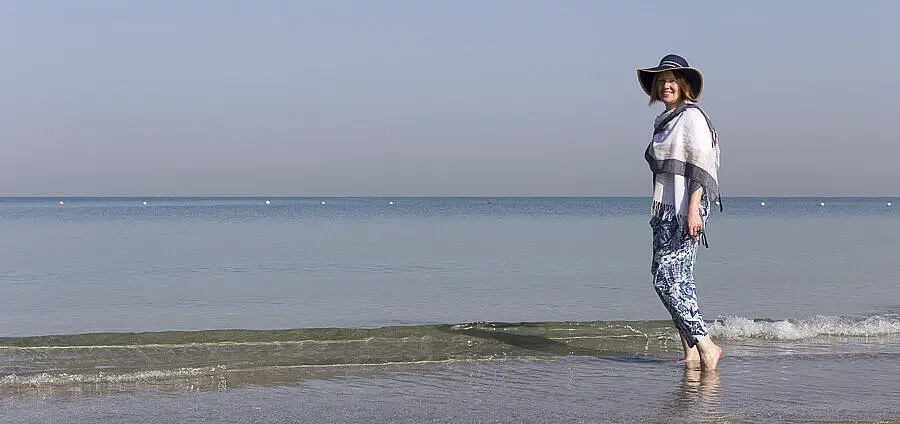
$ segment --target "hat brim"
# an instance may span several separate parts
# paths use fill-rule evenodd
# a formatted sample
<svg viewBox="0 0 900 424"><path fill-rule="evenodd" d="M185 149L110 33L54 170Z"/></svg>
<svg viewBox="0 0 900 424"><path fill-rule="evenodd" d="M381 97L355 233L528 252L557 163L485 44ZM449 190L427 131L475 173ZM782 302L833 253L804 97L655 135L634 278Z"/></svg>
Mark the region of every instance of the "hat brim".
<svg viewBox="0 0 900 424"><path fill-rule="evenodd" d="M696 99L699 99L702 93L703 85L703 78L699 69L690 67L675 67L662 65L652 68L638 69L637 72L639 82L642 88L648 96L651 95L652 85L656 74L667 71L680 71L687 79L690 84Z"/></svg>

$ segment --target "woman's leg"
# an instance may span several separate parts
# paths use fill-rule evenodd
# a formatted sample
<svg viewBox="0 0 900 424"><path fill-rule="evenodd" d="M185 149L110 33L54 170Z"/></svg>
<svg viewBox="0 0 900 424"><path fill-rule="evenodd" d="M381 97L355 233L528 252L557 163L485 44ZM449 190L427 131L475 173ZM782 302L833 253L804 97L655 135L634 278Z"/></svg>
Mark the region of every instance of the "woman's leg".
<svg viewBox="0 0 900 424"><path fill-rule="evenodd" d="M698 243L697 239L685 237L682 229L675 219L653 221L654 244L654 258L652 268L654 288L672 317L673 322L681 335L686 361L695 361L701 358L704 368L714 369L722 351L708 338L708 331L699 310L693 277L693 267Z"/></svg>

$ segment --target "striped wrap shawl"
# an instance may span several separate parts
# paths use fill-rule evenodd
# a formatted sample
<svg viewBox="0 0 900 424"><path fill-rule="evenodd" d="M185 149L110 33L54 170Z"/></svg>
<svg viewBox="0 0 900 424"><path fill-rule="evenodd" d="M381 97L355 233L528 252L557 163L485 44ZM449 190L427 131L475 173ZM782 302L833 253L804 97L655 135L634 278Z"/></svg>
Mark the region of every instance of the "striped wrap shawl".
<svg viewBox="0 0 900 424"><path fill-rule="evenodd" d="M719 157L720 153L715 129L704 112L694 103L688 102L671 111L660 114L656 119L653 137L645 152L645 157L654 176L654 192L652 210L653 216L662 216L674 213L682 223L687 213L690 194L687 189L698 184L704 188L708 198L717 200L722 208L718 182Z"/></svg>

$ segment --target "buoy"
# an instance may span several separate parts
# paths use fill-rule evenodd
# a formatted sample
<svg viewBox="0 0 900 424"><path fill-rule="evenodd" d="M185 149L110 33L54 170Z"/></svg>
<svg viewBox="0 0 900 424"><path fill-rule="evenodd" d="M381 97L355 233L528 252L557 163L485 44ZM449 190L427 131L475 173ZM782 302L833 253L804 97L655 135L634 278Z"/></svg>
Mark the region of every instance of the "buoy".
<svg viewBox="0 0 900 424"><path fill-rule="evenodd" d="M488 204L492 204L492 200L488 200L487 202Z"/></svg>
<svg viewBox="0 0 900 424"><path fill-rule="evenodd" d="M271 203L271 201L270 200L266 200L265 203L266 205L270 205Z"/></svg>
<svg viewBox="0 0 900 424"><path fill-rule="evenodd" d="M59 206L63 206L64 204L64 202L63 201L59 201L58 204Z"/></svg>

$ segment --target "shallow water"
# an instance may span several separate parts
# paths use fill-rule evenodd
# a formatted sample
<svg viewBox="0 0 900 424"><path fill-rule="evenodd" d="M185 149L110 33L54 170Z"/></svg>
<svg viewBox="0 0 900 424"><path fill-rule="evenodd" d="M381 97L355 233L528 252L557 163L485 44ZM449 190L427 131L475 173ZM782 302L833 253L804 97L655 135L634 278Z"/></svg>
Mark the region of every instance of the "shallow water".
<svg viewBox="0 0 900 424"><path fill-rule="evenodd" d="M886 382L885 374L895 374L897 358L762 358L729 357L720 372L701 372L662 362L611 360L586 357L567 357L552 359L528 359L344 368L321 370L279 370L278 377L262 383L230 386L227 380L207 380L187 376L164 383L148 381L135 385L99 388L94 386L71 392L28 393L0 400L0 418L9 421L74 423L89 420L112 422L134 420L164 423L197 422L239 423L244 422L498 422L548 423L565 422L820 422L841 420L870 421L897 416L895 382ZM856 379L867 380L864 391Z"/></svg>
<svg viewBox="0 0 900 424"><path fill-rule="evenodd" d="M711 249L701 249L697 272L701 309L727 353L719 372L704 379L672 362L680 353L677 336L649 283L649 234L646 198L428 198L272 199L268 207L262 199L71 199L20 198L0 200L1 258L0 276L0 421L9 422L304 422L807 422L897 419L900 357L900 213L884 199L726 199L726 212L714 212L708 230Z"/></svg>
<svg viewBox="0 0 900 424"><path fill-rule="evenodd" d="M69 423L101 417L100 423L133 420L160 422L528 422L782 422L873 421L899 417L897 367L900 362L900 317L871 317L864 320L822 317L808 321L753 321L734 319L711 323L711 334L726 352L718 371L708 372L686 368L675 359L681 353L677 333L668 321L618 322L483 323L371 329L304 329L281 331L211 331L180 333L95 334L54 337L7 338L0 341L0 419Z"/></svg>

